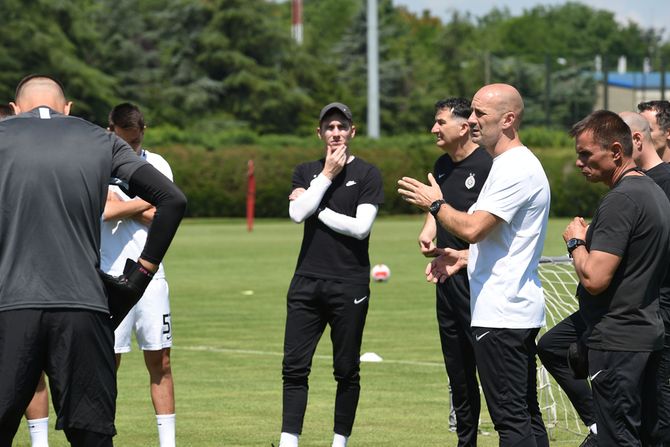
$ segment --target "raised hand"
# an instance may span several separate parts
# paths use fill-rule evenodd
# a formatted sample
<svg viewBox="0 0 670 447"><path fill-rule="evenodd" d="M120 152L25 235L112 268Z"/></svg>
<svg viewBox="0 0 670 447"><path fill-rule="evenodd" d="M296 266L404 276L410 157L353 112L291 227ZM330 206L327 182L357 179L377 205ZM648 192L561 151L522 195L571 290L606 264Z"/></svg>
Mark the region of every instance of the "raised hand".
<svg viewBox="0 0 670 447"><path fill-rule="evenodd" d="M322 173L332 181L342 170L346 163L348 155L347 146L345 142L339 142L328 146L326 152L325 164Z"/></svg>
<svg viewBox="0 0 670 447"><path fill-rule="evenodd" d="M415 179L408 177L404 177L397 182L400 187L397 192L408 202L419 207L424 210L428 210L431 204L436 200L443 199L443 195L440 187L431 173L429 173L428 176L429 185L423 183Z"/></svg>

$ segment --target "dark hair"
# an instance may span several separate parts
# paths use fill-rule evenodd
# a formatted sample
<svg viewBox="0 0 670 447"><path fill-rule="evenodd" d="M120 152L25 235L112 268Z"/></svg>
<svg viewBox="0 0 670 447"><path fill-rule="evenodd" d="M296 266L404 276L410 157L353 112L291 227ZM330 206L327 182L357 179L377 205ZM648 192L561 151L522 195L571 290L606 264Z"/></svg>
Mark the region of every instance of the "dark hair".
<svg viewBox="0 0 670 447"><path fill-rule="evenodd" d="M124 129L129 129L136 128L142 130L146 127L143 114L136 105L127 102L116 105L110 112L108 118L108 124L110 129L117 127Z"/></svg>
<svg viewBox="0 0 670 447"><path fill-rule="evenodd" d="M12 107L8 104L0 104L0 119L10 116L14 115L14 111Z"/></svg>
<svg viewBox="0 0 670 447"><path fill-rule="evenodd" d="M452 115L460 117L466 119L468 119L472 112L471 103L468 99L460 97L451 97L440 100L436 102L435 107L436 112L447 109L451 111Z"/></svg>
<svg viewBox="0 0 670 447"><path fill-rule="evenodd" d="M663 132L667 132L670 127L670 102L666 100L651 100L653 101L640 102L637 106L639 112L650 111L656 112L656 121L658 125Z"/></svg>
<svg viewBox="0 0 670 447"><path fill-rule="evenodd" d="M29 82L35 79L47 79L53 81L60 89L64 97L64 88L60 81L54 77L49 75L39 74L30 74L21 79L16 88L15 93L15 98L18 99L25 85Z"/></svg>
<svg viewBox="0 0 670 447"><path fill-rule="evenodd" d="M631 132L630 128L618 114L607 110L598 110L593 112L573 126L569 132L571 137L576 138L585 132L592 132L593 141L604 149L609 149L614 142L619 142L623 150L623 154L627 157L631 157L633 152L633 148Z"/></svg>

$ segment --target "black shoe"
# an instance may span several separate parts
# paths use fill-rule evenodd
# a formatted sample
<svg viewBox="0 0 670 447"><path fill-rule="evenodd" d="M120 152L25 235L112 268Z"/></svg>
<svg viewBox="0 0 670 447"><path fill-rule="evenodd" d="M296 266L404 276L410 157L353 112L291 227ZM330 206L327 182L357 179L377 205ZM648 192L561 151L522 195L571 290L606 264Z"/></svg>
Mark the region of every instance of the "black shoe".
<svg viewBox="0 0 670 447"><path fill-rule="evenodd" d="M589 431L589 433L580 445L579 447L597 447L598 445L597 437L594 433Z"/></svg>

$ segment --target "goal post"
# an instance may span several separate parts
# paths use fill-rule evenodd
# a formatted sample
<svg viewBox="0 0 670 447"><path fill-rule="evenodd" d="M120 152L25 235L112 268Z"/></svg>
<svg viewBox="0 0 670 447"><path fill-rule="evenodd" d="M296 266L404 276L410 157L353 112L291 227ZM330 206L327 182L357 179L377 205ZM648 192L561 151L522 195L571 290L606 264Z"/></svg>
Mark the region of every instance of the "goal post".
<svg viewBox="0 0 670 447"><path fill-rule="evenodd" d="M579 309L576 292L578 281L571 259L567 256L559 257L541 257L538 272L544 292L545 302L546 327L541 331L540 335ZM576 434L583 434L586 429L567 396L557 384L543 366L539 364L537 375L538 401L542 410L544 422L549 434L553 438L555 429L565 430Z"/></svg>

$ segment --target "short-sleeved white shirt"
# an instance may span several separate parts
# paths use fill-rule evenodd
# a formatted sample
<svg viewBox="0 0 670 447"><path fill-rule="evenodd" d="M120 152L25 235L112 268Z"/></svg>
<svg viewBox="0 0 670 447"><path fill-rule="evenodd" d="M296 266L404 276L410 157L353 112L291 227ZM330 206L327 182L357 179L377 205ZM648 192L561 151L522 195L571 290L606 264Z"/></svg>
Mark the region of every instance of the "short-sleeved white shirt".
<svg viewBox="0 0 670 447"><path fill-rule="evenodd" d="M550 190L548 180L538 159L523 145L508 150L494 158L492 168L476 203L470 208L469 214L479 210L487 211L503 220L482 241L471 245L468 263L468 274L470 279L472 327L483 327L519 329L540 327L545 324L544 295L537 271L546 234L550 202Z"/></svg>
<svg viewBox="0 0 670 447"><path fill-rule="evenodd" d="M145 245L148 233L148 228L137 220L129 218L111 221L103 221L101 231L101 270L109 274L117 276L122 274L127 258L135 260L140 256ZM173 174L167 161L160 155L142 149L141 156L169 179L173 181ZM108 190L115 193L124 201L135 200L126 195L118 186L110 185ZM158 270L153 278L165 278L163 264L161 263Z"/></svg>

